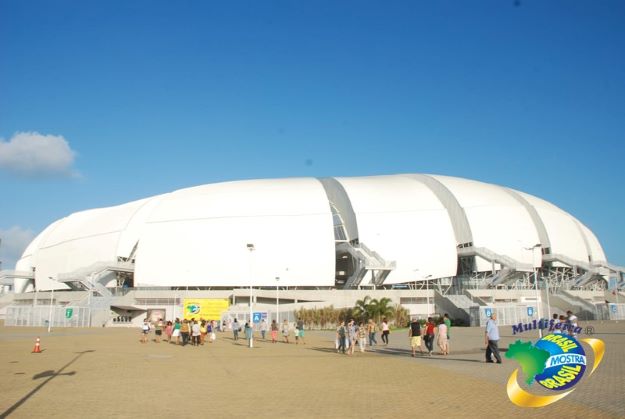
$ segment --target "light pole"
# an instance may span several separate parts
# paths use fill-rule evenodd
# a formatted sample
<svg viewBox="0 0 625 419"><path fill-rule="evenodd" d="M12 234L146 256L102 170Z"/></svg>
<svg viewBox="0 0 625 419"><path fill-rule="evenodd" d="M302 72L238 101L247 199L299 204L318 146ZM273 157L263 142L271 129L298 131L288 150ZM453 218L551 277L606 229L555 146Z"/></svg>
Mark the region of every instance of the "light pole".
<svg viewBox="0 0 625 419"><path fill-rule="evenodd" d="M619 278L617 275L617 280L615 286L616 295L615 293L616 299L616 323L618 323L619 316L620 312L619 307L619 284L618 280Z"/></svg>
<svg viewBox="0 0 625 419"><path fill-rule="evenodd" d="M280 277L278 276L275 277L276 283L276 322L279 326L279 284Z"/></svg>
<svg viewBox="0 0 625 419"><path fill-rule="evenodd" d="M429 318L430 314L430 307L429 288L429 278L433 277L431 276L433 275L428 275L425 277L426 281L426 288L427 306L427 313L426 317Z"/></svg>
<svg viewBox="0 0 625 419"><path fill-rule="evenodd" d="M253 349L253 302L252 283L253 279L252 266L252 255L255 249L254 243L248 243L247 248L250 253L249 265L250 275L250 284L249 307L250 312L249 319L249 326L252 330L252 335L249 341L249 347Z"/></svg>
<svg viewBox="0 0 625 419"><path fill-rule="evenodd" d="M537 248L541 248L541 244L539 243L524 249L532 252L532 266L534 277L536 297L537 310L540 322L541 315L540 304L540 299L538 283L538 278L535 259L535 253ZM538 327L539 338L542 338L542 329Z"/></svg>
<svg viewBox="0 0 625 419"><path fill-rule="evenodd" d="M546 291L547 309L547 316L546 314L547 321L551 316L551 311L549 295L550 291L549 279L547 277L545 280L546 287Z"/></svg>
<svg viewBox="0 0 625 419"><path fill-rule="evenodd" d="M52 311L54 296L54 288L52 288L51 293L49 309L48 329L48 333L52 332L51 331L52 317ZM51 280L53 280L52 276L48 278Z"/></svg>

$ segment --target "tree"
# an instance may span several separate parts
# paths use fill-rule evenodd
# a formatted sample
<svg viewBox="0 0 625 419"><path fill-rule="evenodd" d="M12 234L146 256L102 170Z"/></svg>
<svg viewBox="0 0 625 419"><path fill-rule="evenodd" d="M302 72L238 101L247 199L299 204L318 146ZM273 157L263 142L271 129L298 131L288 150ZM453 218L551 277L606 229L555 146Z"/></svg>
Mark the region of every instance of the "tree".
<svg viewBox="0 0 625 419"><path fill-rule="evenodd" d="M396 327L403 327L409 323L410 314L408 310L400 304L396 304L393 308L393 314L394 322Z"/></svg>
<svg viewBox="0 0 625 419"><path fill-rule="evenodd" d="M353 312L355 317L362 321L365 321L374 316L373 311L374 308L371 303L373 301L370 296L365 296L365 298L361 300L357 300Z"/></svg>
<svg viewBox="0 0 625 419"><path fill-rule="evenodd" d="M372 299L370 304L373 307L372 312L377 318L378 325L383 317L389 317L393 315L393 309L390 304L392 299L385 297L378 300Z"/></svg>

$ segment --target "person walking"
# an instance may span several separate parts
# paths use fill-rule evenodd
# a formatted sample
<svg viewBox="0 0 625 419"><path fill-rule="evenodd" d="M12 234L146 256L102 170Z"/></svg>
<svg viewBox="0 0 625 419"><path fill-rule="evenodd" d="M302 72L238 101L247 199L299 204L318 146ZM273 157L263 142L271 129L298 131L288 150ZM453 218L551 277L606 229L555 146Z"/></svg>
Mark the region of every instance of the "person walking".
<svg viewBox="0 0 625 419"><path fill-rule="evenodd" d="M159 319L156 323L155 328L155 341L156 343L160 343L163 329L164 323L163 325L163 321L160 317Z"/></svg>
<svg viewBox="0 0 625 419"><path fill-rule="evenodd" d="M428 355L431 356L433 351L433 347L435 332L435 326L431 317L428 317L427 321L424 327L424 339L425 345L428 351Z"/></svg>
<svg viewBox="0 0 625 419"><path fill-rule="evenodd" d="M167 321L166 326L165 332L167 337L167 342L171 344L171 340L173 332L173 324L171 321Z"/></svg>
<svg viewBox="0 0 625 419"><path fill-rule="evenodd" d="M389 338L390 330L387 319L383 317L382 324L382 340L387 346L389 343Z"/></svg>
<svg viewBox="0 0 625 419"><path fill-rule="evenodd" d="M238 341L238 336L240 329L241 329L237 319L235 318L232 324L232 328L234 341Z"/></svg>
<svg viewBox="0 0 625 419"><path fill-rule="evenodd" d="M297 327L296 334L297 332L296 341L297 343L297 338L299 338L299 342L300 342L305 345L304 334L304 323L303 319L299 318L297 321Z"/></svg>
<svg viewBox="0 0 625 419"><path fill-rule="evenodd" d="M261 338L264 342L266 339L266 334L268 327L267 323L265 319L262 319L259 327L261 335Z"/></svg>
<svg viewBox="0 0 625 419"><path fill-rule="evenodd" d="M575 330L578 326L578 319L576 315L570 310L566 311L567 317L566 322L568 326L568 334L574 337L576 336Z"/></svg>
<svg viewBox="0 0 625 419"><path fill-rule="evenodd" d="M208 338L209 343L213 343L216 337L215 332L215 322L213 321L207 321L206 324L206 335Z"/></svg>
<svg viewBox="0 0 625 419"><path fill-rule="evenodd" d="M348 325L347 331L348 335L348 340L349 346L347 350L348 354L349 355L353 355L356 343L358 338L357 337L357 327L354 320L352 319L351 319Z"/></svg>
<svg viewBox="0 0 625 419"><path fill-rule="evenodd" d="M271 333L272 343L276 343L277 342L278 334L278 325L275 319L273 319L271 325Z"/></svg>
<svg viewBox="0 0 625 419"><path fill-rule="evenodd" d="M147 343L148 341L148 335L150 330L150 326L147 318L145 318L142 326L142 330L141 343Z"/></svg>
<svg viewBox="0 0 625 419"><path fill-rule="evenodd" d="M245 335L247 342L247 346L251 348L251 343L253 336L253 329L251 323L252 322L246 322L244 327Z"/></svg>
<svg viewBox="0 0 625 419"><path fill-rule="evenodd" d="M444 313L444 315L443 320L447 328L447 352L449 352L450 331L451 327L451 321L449 317L448 313Z"/></svg>
<svg viewBox="0 0 625 419"><path fill-rule="evenodd" d="M201 319L200 322L200 345L204 345L208 331L207 322L203 319Z"/></svg>
<svg viewBox="0 0 625 419"><path fill-rule="evenodd" d="M172 337L176 337L176 345L180 345L181 327L181 323L179 318L176 318L173 326Z"/></svg>
<svg viewBox="0 0 625 419"><path fill-rule="evenodd" d="M337 353L341 353L345 354L346 350L345 344L346 340L346 335L347 333L344 321L341 321L337 329L336 335L337 349Z"/></svg>
<svg viewBox="0 0 625 419"><path fill-rule="evenodd" d="M368 333L367 332L367 326L363 323L365 322L360 322L357 333L358 333L358 340L360 351L364 353L367 340Z"/></svg>
<svg viewBox="0 0 625 419"><path fill-rule="evenodd" d="M194 319L193 318L191 325L192 345L195 346L200 346L201 334L201 326L199 322Z"/></svg>
<svg viewBox="0 0 625 419"><path fill-rule="evenodd" d="M416 349L419 348L419 351L422 355L421 342L421 332L419 323L416 317L411 320L408 335L410 338L410 343L412 351L412 357L416 357Z"/></svg>
<svg viewBox="0 0 625 419"><path fill-rule="evenodd" d="M437 344L441 352L441 355L449 355L448 342L448 331L447 326L444 320L445 319L441 319L438 327L438 331Z"/></svg>
<svg viewBox="0 0 625 419"><path fill-rule="evenodd" d="M284 343L290 344L289 343L289 325L287 320L285 319L283 322L281 331L283 338Z"/></svg>
<svg viewBox="0 0 625 419"><path fill-rule="evenodd" d="M376 335L378 327L377 326L373 319L369 319L367 326L367 328L369 336L369 346L373 347L371 346L377 345Z"/></svg>
<svg viewBox="0 0 625 419"><path fill-rule="evenodd" d="M498 342L500 338L498 326L496 321L497 315L493 312L490 317L486 324L485 336L486 352L486 363L493 363L492 356L493 354L497 363L500 364L502 363L498 348Z"/></svg>
<svg viewBox="0 0 625 419"><path fill-rule="evenodd" d="M190 334L190 327L188 319L184 319L180 328L180 332L182 339L182 346L184 347L188 343Z"/></svg>

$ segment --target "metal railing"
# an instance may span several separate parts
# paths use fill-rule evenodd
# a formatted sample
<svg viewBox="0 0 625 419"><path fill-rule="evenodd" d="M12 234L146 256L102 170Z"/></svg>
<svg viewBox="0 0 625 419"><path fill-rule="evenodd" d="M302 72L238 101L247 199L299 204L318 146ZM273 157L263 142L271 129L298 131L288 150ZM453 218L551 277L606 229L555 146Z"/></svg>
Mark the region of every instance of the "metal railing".
<svg viewBox="0 0 625 419"><path fill-rule="evenodd" d="M515 305L493 305L485 307L484 306L471 308L472 315L479 319L479 326L484 327L489 317L488 313L495 313L497 316L497 324L500 326L507 326L516 325L519 323L528 323L539 318L537 311L534 308L534 316L528 316L528 307L534 307L530 305L525 306Z"/></svg>
<svg viewBox="0 0 625 419"><path fill-rule="evenodd" d="M54 306L8 306L5 321L5 326L44 327L90 327L92 324L92 319L96 317L100 318L104 314L109 314L110 310L98 310L87 307L61 306L56 305Z"/></svg>

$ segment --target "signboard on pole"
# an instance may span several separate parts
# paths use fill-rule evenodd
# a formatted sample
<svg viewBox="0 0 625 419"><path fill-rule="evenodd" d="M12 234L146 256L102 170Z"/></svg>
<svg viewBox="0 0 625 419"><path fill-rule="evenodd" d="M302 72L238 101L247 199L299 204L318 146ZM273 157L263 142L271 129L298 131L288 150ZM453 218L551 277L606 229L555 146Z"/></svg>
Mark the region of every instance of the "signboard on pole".
<svg viewBox="0 0 625 419"><path fill-rule="evenodd" d="M534 308L528 306L527 309L527 315L530 317L532 317L534 313Z"/></svg>
<svg viewBox="0 0 625 419"><path fill-rule="evenodd" d="M485 313L487 317L490 317L492 314L492 308L485 308Z"/></svg>
<svg viewBox="0 0 625 419"><path fill-rule="evenodd" d="M73 315L73 308L66 308L65 312L65 316L67 319L71 319Z"/></svg>

